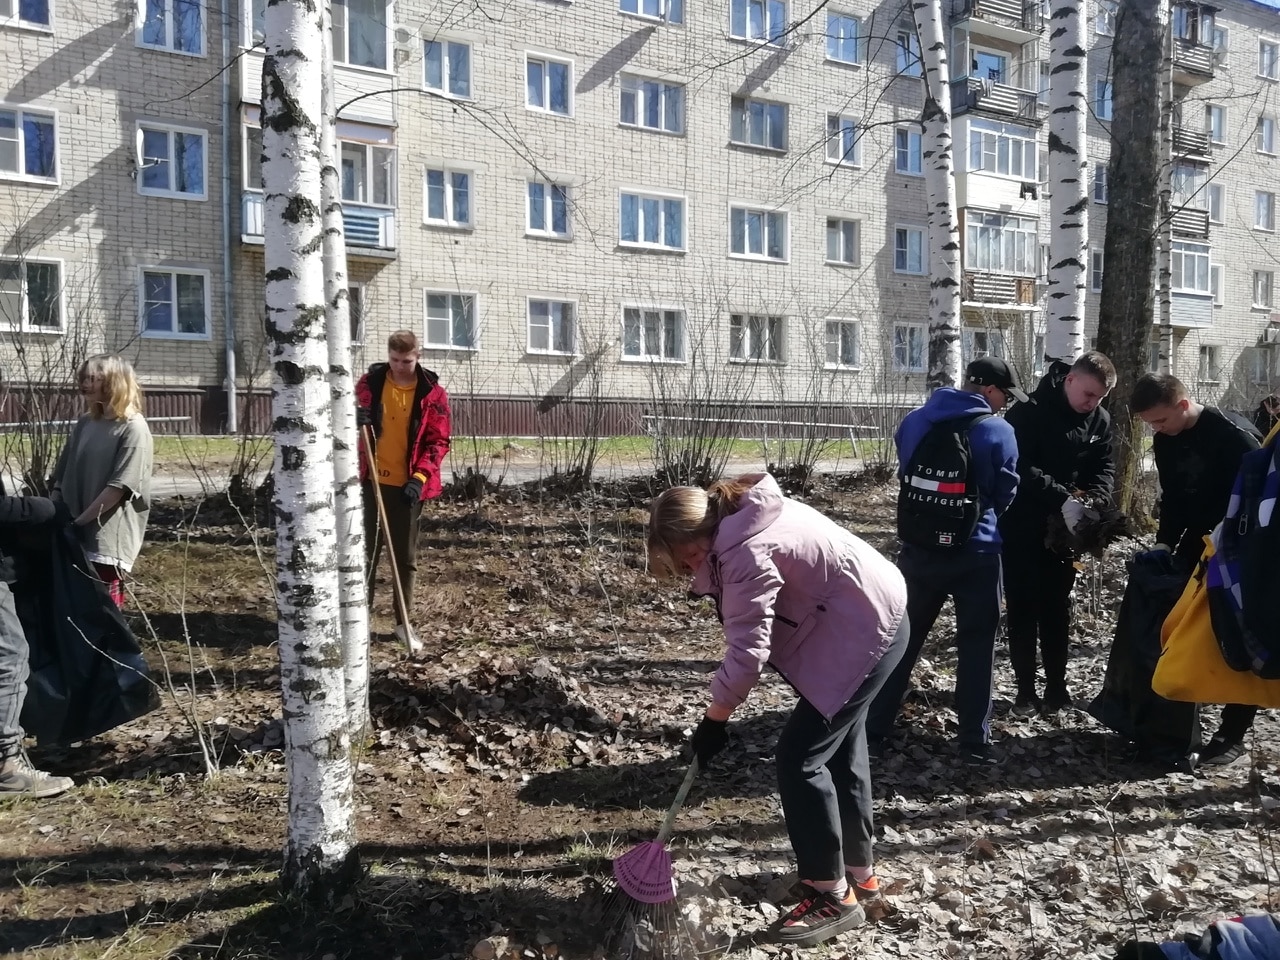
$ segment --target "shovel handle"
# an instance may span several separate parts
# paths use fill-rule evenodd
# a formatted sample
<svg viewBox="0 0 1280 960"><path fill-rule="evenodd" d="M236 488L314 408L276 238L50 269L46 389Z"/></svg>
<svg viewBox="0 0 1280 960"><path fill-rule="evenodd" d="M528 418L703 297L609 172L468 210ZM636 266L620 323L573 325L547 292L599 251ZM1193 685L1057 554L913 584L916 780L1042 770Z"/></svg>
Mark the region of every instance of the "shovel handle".
<svg viewBox="0 0 1280 960"><path fill-rule="evenodd" d="M677 794L661 825L655 842L664 846L670 836L678 813L684 803L696 777L698 770L698 763L696 757L691 763Z"/></svg>

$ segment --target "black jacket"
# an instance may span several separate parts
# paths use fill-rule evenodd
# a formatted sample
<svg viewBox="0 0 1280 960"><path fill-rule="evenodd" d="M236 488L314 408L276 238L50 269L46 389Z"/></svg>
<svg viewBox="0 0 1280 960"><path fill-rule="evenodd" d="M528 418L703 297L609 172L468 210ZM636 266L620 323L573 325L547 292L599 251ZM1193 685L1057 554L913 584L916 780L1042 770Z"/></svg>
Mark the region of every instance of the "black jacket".
<svg viewBox="0 0 1280 960"><path fill-rule="evenodd" d="M27 538L39 528L49 524L56 518L56 508L54 502L44 497L10 496L4 494L3 484L0 484L0 580L11 585L17 578L14 554L20 550ZM51 537L53 532L51 527L44 535Z"/></svg>
<svg viewBox="0 0 1280 960"><path fill-rule="evenodd" d="M1091 498L1110 498L1114 476L1111 446L1112 435L1109 413L1100 406L1085 415L1074 412L1067 402L1062 385L1070 366L1056 362L1041 380L1027 403L1014 404L1005 417L1014 428L1018 446L1018 470L1020 481L1016 497L999 522L1002 538L1006 543L1043 544L1047 520L1077 488Z"/></svg>

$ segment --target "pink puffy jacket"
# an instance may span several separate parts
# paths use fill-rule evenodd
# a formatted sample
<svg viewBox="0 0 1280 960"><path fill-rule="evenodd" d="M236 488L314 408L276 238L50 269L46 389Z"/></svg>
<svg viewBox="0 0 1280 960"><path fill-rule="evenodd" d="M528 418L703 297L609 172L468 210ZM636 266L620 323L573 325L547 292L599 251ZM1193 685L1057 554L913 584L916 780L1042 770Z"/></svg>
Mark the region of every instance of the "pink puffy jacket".
<svg viewBox="0 0 1280 960"><path fill-rule="evenodd" d="M713 702L732 709L747 697L767 663L772 664L811 705L829 719L851 698L892 641L906 610L906 586L898 569L871 546L809 506L783 496L774 478L762 473L744 497L739 510L721 520L708 556L694 575L693 592L715 598L726 637L727 653L711 684Z"/></svg>

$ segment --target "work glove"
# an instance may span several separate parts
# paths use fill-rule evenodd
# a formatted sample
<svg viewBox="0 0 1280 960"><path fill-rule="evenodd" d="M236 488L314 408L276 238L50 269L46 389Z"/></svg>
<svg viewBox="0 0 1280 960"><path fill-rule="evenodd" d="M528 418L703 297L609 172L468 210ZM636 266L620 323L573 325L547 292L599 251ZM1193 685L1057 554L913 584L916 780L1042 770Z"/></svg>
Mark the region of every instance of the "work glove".
<svg viewBox="0 0 1280 960"><path fill-rule="evenodd" d="M1085 503L1078 499L1071 497L1063 502L1061 510L1064 521L1068 531L1073 534L1085 515L1087 507Z"/></svg>
<svg viewBox="0 0 1280 960"><path fill-rule="evenodd" d="M61 500L53 500L54 510L53 525L59 528L73 525L75 519L67 504Z"/></svg>
<svg viewBox="0 0 1280 960"><path fill-rule="evenodd" d="M699 766L704 769L709 763L728 743L727 721L718 721L704 715L694 732L690 742L691 751Z"/></svg>
<svg viewBox="0 0 1280 960"><path fill-rule="evenodd" d="M373 423L372 418L372 411L370 407L361 406L357 406L356 411L356 423L358 427L371 427Z"/></svg>
<svg viewBox="0 0 1280 960"><path fill-rule="evenodd" d="M409 480L402 488L402 493L406 502L411 506L419 502L423 487L423 481L415 477Z"/></svg>

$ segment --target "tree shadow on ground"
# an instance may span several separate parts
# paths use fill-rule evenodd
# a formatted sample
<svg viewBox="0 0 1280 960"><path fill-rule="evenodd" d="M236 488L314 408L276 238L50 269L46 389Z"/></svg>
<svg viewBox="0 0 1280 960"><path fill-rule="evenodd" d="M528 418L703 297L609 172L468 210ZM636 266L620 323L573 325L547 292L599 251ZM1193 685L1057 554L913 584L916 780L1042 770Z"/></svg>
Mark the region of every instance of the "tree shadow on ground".
<svg viewBox="0 0 1280 960"><path fill-rule="evenodd" d="M232 650L258 646L269 646L277 640L277 626L276 621L256 613L204 611L148 613L147 620L156 636L164 640L183 642L189 636L192 643L205 647ZM134 624L139 628L135 633L146 633L146 624Z"/></svg>

